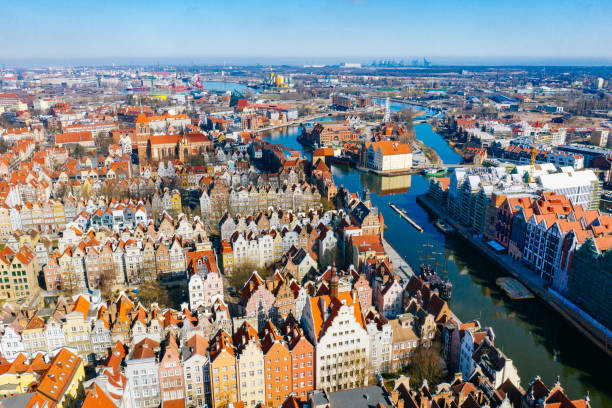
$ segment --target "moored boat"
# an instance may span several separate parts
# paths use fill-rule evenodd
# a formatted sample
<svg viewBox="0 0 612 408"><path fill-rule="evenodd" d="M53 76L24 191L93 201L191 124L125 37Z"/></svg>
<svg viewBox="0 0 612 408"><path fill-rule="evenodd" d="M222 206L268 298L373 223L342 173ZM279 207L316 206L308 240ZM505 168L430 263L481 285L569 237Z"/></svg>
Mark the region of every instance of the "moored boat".
<svg viewBox="0 0 612 408"><path fill-rule="evenodd" d="M448 170L444 168L430 168L423 170L422 174L428 177L441 177L447 174Z"/></svg>
<svg viewBox="0 0 612 408"><path fill-rule="evenodd" d="M421 265L420 277L424 282L429 283L431 288L437 290L439 295L443 300L448 301L451 299L452 291L452 283L448 280L443 280L430 265Z"/></svg>

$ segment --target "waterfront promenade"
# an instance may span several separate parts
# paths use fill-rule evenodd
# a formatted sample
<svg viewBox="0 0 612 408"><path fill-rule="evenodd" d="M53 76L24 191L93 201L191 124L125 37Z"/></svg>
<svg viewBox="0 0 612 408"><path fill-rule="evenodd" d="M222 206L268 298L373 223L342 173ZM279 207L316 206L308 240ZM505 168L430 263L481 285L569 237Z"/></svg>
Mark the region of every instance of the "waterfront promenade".
<svg viewBox="0 0 612 408"><path fill-rule="evenodd" d="M394 249L392 245L384 239L382 239L383 247L385 251L389 258L390 262L393 267L393 272L401 277L401 279L407 283L414 274L414 272L411 267L398 252Z"/></svg>
<svg viewBox="0 0 612 408"><path fill-rule="evenodd" d="M549 290L544 280L522 264L506 254L497 253L490 248L480 239L474 238L469 229L459 224L454 220L449 218L424 194L417 197L417 202L428 211L439 217L444 217L457 230L457 235L477 250L488 260L505 272L518 280L530 290L541 301L561 316L607 354L612 357L612 338L600 327L585 318L572 308L557 295Z"/></svg>

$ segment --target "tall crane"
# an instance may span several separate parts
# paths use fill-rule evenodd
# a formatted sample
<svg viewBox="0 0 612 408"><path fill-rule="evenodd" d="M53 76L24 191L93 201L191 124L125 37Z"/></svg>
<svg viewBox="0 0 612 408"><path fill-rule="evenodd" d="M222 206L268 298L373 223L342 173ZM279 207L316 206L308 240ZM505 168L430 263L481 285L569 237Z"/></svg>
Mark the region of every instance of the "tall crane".
<svg viewBox="0 0 612 408"><path fill-rule="evenodd" d="M535 163L537 152L537 145L538 133L534 134L531 156L530 165L530 172L528 180L529 184L532 180L533 176L535 172ZM539 126L540 130L540 132L543 131L544 124L546 115L544 111L542 116L542 120Z"/></svg>

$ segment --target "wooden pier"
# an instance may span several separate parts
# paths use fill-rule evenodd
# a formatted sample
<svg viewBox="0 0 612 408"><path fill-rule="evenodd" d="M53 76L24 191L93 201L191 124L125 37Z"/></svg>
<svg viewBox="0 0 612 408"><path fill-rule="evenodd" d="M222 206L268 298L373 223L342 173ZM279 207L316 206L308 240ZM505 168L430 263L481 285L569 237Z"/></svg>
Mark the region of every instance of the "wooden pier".
<svg viewBox="0 0 612 408"><path fill-rule="evenodd" d="M389 203L389 206L395 211L403 218L407 221L416 229L420 232L422 233L424 232L423 228L414 221L409 217L408 216L405 210L400 209L399 207L394 204Z"/></svg>

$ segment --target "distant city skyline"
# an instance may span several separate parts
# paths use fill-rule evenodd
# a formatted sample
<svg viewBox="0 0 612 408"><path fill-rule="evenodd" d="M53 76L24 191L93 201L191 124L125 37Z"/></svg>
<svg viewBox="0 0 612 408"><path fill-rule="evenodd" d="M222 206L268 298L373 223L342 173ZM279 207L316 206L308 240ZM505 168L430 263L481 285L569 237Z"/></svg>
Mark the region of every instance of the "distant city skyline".
<svg viewBox="0 0 612 408"><path fill-rule="evenodd" d="M214 2L189 0L170 3L156 0L123 2L116 0L83 4L72 0L51 3L34 0L5 4L0 20L0 63L36 63L113 64L163 63L202 64L325 64L347 62L369 63L374 59L388 58L409 61L413 58L426 58L439 65L612 65L612 25L608 22L612 11L612 2L601 3L590 0L489 2L478 0L463 2L441 0L434 2L413 1L357 0L265 1L255 0Z"/></svg>

